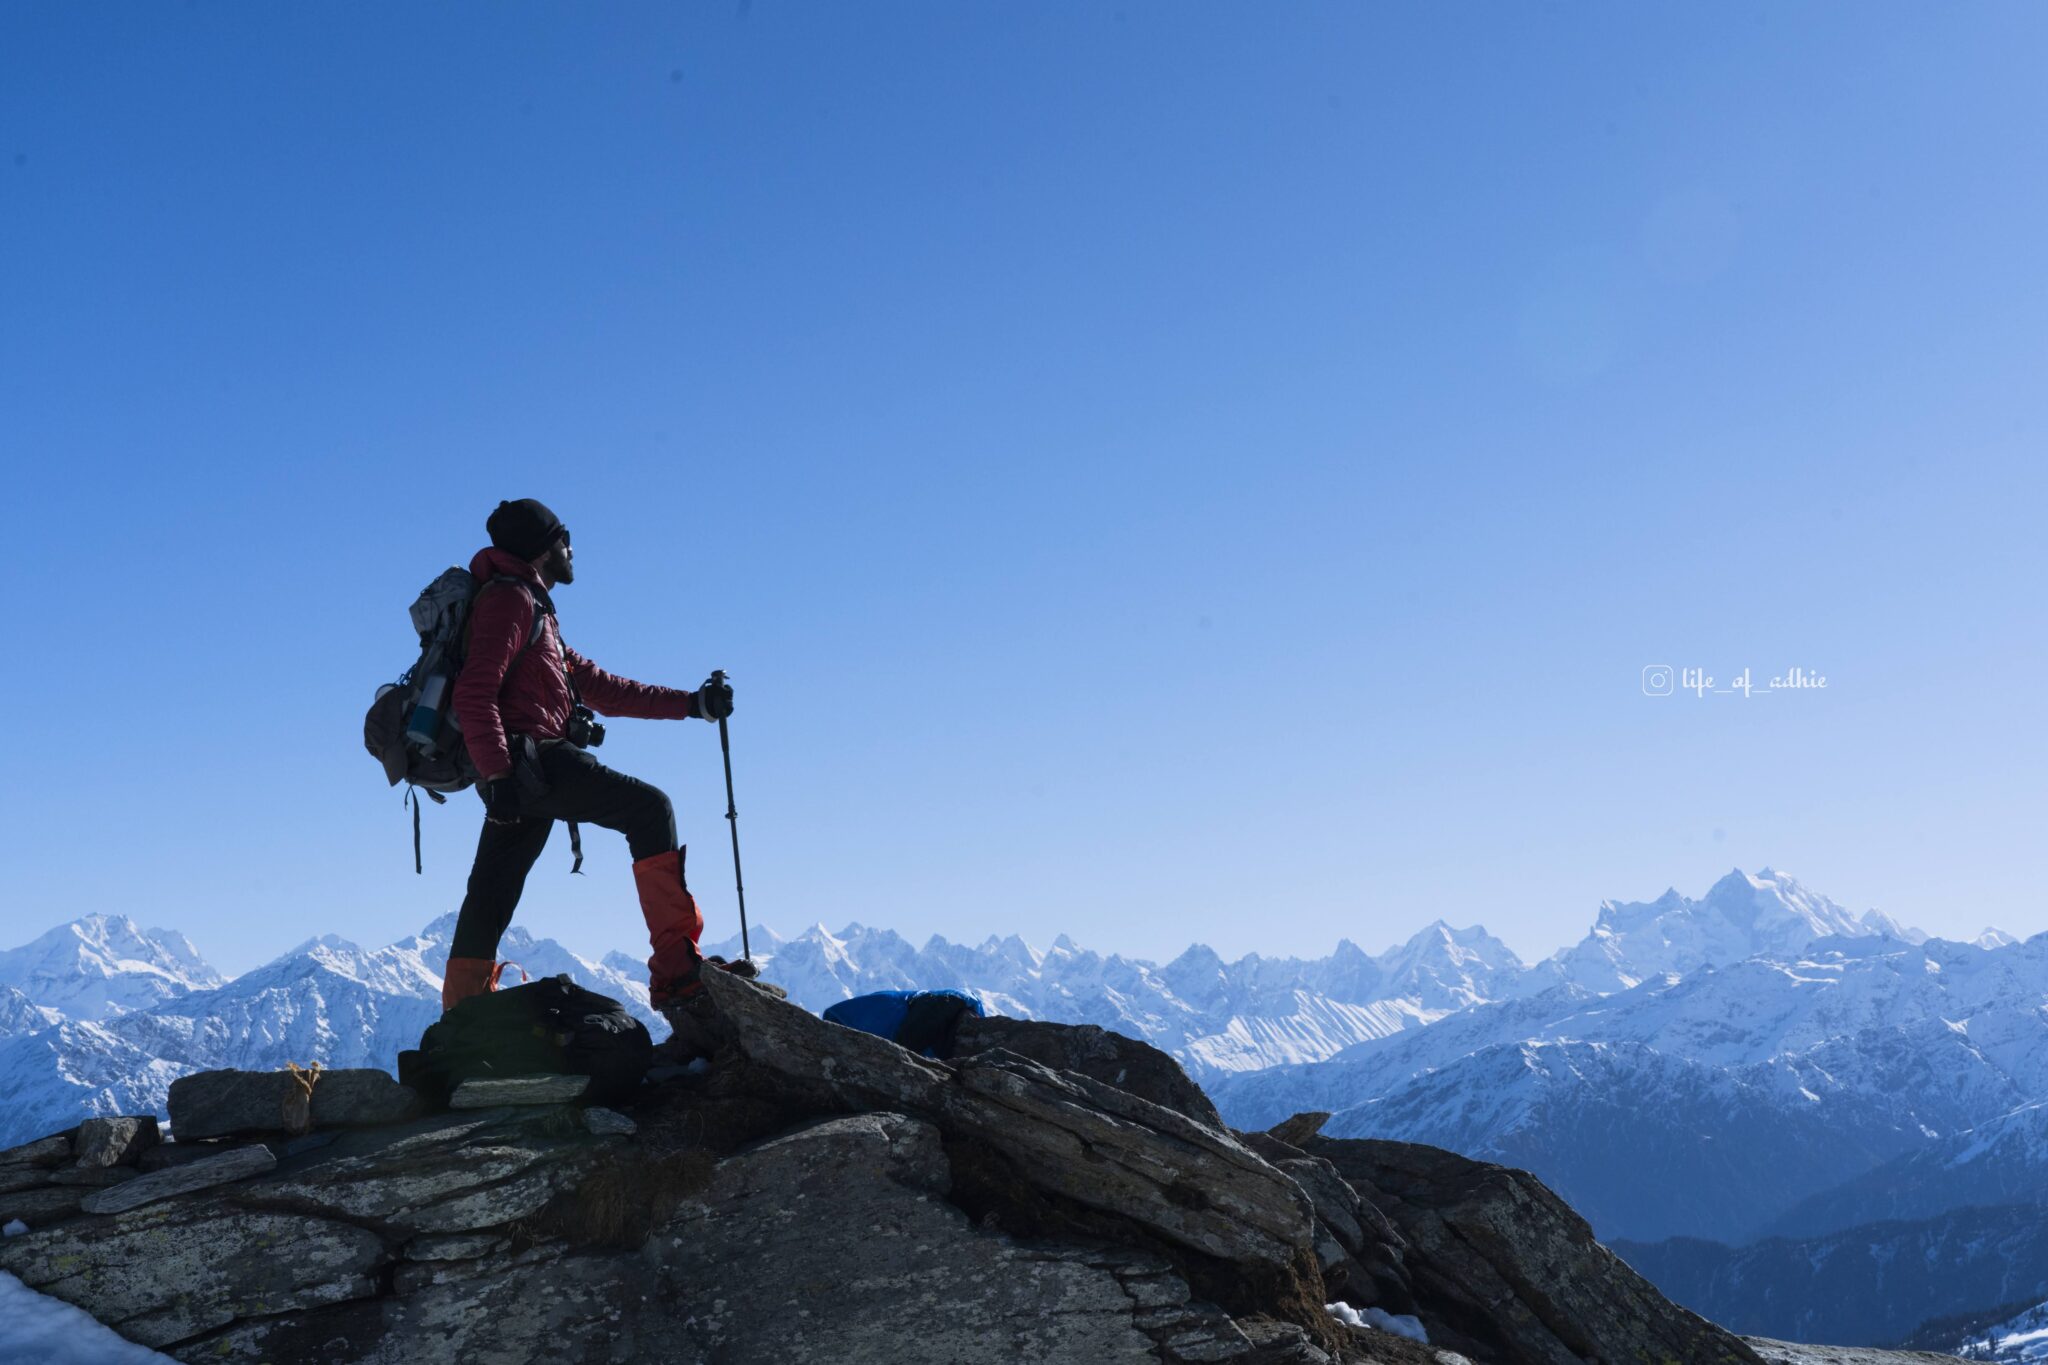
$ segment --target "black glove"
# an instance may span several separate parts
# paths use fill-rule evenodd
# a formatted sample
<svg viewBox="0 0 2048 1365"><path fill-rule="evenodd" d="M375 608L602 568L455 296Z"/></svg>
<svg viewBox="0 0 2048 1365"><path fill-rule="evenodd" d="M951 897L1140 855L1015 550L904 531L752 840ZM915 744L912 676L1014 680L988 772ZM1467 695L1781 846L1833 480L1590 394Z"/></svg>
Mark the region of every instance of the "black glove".
<svg viewBox="0 0 2048 1365"><path fill-rule="evenodd" d="M491 824L513 824L521 819L521 797L517 781L508 775L500 778L483 782L481 790L486 809L486 821Z"/></svg>
<svg viewBox="0 0 2048 1365"><path fill-rule="evenodd" d="M719 675L715 674L703 683L695 696L696 716L709 721L717 721L730 716L733 711L733 688Z"/></svg>

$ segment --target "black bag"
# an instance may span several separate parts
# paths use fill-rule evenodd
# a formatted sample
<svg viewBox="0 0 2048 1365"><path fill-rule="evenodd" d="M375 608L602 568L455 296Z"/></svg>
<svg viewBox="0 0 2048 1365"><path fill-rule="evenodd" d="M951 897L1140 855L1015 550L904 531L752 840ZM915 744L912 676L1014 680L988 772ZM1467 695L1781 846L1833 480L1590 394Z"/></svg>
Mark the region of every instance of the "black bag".
<svg viewBox="0 0 2048 1365"><path fill-rule="evenodd" d="M629 1098L638 1089L651 1063L652 1043L647 1029L616 1000L581 987L565 974L466 998L423 1033L418 1050L398 1054L399 1080L415 1089L430 1110L444 1109L453 1090L464 1080L538 1074L581 1074L592 1078L584 1102L609 1105Z"/></svg>

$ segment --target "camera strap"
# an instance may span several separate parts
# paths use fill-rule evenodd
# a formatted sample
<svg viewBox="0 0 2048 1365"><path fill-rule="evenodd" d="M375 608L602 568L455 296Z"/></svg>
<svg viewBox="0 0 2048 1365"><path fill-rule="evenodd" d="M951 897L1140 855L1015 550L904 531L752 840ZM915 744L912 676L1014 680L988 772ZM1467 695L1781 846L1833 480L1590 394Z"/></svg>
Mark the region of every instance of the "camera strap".
<svg viewBox="0 0 2048 1365"><path fill-rule="evenodd" d="M555 619L558 650L564 682L572 701L572 714L583 705L566 658L566 647L561 643L559 623L551 598L543 591L536 600L536 609ZM582 874L583 854L579 821L567 820L572 854L572 875Z"/></svg>

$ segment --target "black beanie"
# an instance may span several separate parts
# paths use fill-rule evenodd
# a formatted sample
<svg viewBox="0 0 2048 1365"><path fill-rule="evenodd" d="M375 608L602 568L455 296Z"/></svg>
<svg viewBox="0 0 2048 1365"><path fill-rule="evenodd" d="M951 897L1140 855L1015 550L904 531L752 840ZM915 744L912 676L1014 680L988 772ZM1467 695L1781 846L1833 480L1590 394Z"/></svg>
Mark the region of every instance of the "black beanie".
<svg viewBox="0 0 2048 1365"><path fill-rule="evenodd" d="M502 501L486 520L487 531L493 545L521 559L530 561L541 556L565 530L562 521L548 508L536 499L522 499L514 501Z"/></svg>

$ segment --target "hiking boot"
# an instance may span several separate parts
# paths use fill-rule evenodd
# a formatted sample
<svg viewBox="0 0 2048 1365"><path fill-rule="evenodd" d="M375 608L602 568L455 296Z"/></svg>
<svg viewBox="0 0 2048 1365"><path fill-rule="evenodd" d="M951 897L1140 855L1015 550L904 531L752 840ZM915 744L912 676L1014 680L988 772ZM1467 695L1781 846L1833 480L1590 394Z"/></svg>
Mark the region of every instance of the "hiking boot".
<svg viewBox="0 0 2048 1365"><path fill-rule="evenodd" d="M681 974L663 978L650 987L650 1004L659 1012L671 1007L685 1005L703 997L702 967L708 966L718 969L777 999L787 999L786 988L758 978L758 969L750 960L730 961L714 955Z"/></svg>

